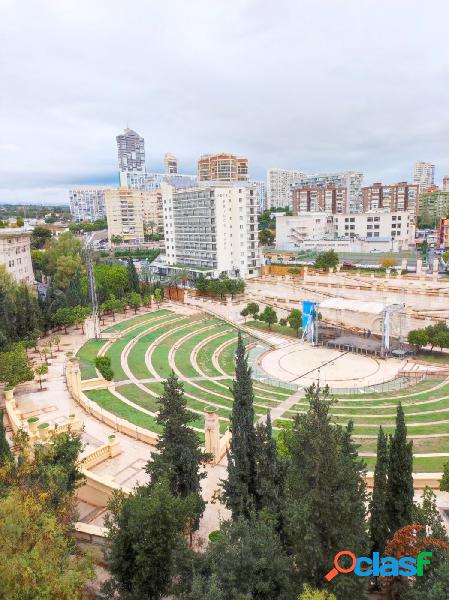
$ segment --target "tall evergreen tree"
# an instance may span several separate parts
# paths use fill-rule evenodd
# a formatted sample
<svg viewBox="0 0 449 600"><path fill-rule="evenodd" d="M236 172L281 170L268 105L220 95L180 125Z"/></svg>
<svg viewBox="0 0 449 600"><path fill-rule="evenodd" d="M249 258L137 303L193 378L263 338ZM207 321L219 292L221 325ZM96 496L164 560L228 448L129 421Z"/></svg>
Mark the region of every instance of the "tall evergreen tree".
<svg viewBox="0 0 449 600"><path fill-rule="evenodd" d="M276 443L272 434L271 415L269 411L265 423L259 423L255 429L255 455L256 459L255 472L255 484L256 488L255 505L256 510L269 509L272 514L276 519L280 527L284 497L285 471L285 461L281 460L277 452Z"/></svg>
<svg viewBox="0 0 449 600"><path fill-rule="evenodd" d="M139 278L132 257L129 257L127 262L128 280L128 292L140 292L140 287Z"/></svg>
<svg viewBox="0 0 449 600"><path fill-rule="evenodd" d="M374 474L374 479L372 497L370 503L370 532L373 552L378 552L383 553L386 542L388 538L389 530L387 516L387 485L388 463L388 439L381 426L378 433L377 449L377 459Z"/></svg>
<svg viewBox="0 0 449 600"><path fill-rule="evenodd" d="M4 415L3 410L0 410L0 467L8 461L12 459L12 452L6 437L6 432L4 424Z"/></svg>
<svg viewBox="0 0 449 600"><path fill-rule="evenodd" d="M307 413L296 416L291 432L284 438L290 461L287 477L286 506L285 512L287 540L297 568L298 587L308 583L315 588L322 589L327 587L324 577L332 564L333 556L342 549L348 549L359 555L367 551L368 539L366 534L365 487L363 479L365 465L357 456L357 447L352 443L351 436L352 428L351 424L345 429L331 422L330 409L332 402L327 391L313 385L306 389L306 397L310 404ZM366 584L363 578L350 575L332 580L332 591L339 600L360 600L365 597Z"/></svg>
<svg viewBox="0 0 449 600"><path fill-rule="evenodd" d="M86 299L82 291L81 278L81 273L77 272L71 279L69 284L65 293L67 306L73 307L86 304Z"/></svg>
<svg viewBox="0 0 449 600"><path fill-rule="evenodd" d="M413 522L413 500L414 492L412 471L413 473L413 441L407 442L407 431L403 409L400 402L397 408L396 427L394 435L390 440L388 475L387 504L387 515L390 534L394 534L399 529Z"/></svg>
<svg viewBox="0 0 449 600"><path fill-rule="evenodd" d="M172 495L166 482L161 482L150 489L140 486L127 498L120 493L112 497L108 507L109 512L104 521L108 532L109 545L106 550L108 569L112 577L104 586L109 598L119 597L123 600L160 600L169 593L173 577L177 574L176 560L179 548L185 544L183 533L186 524L188 509L188 501Z"/></svg>
<svg viewBox="0 0 449 600"><path fill-rule="evenodd" d="M256 461L254 417L254 410L253 405L254 401L253 386L251 376L251 369L248 364L241 333L239 332L236 352L235 369L235 377L231 390L234 400L230 419L232 436L230 444L230 451L228 457L228 475L227 480L223 481L223 498L227 507L232 511L232 516L234 520L242 516L249 518L255 507L255 500L257 495L256 474Z"/></svg>
<svg viewBox="0 0 449 600"><path fill-rule="evenodd" d="M192 495L196 496L195 514L193 516L196 525L204 510L205 504L201 496L201 479L206 475L200 472L200 467L210 457L202 452L199 438L190 425L194 417L193 413L187 410L187 404L184 394L182 385L173 373L164 383L164 393L159 399L160 411L156 419L163 429L156 446L159 452L152 455L146 467L146 472L151 476L150 487L163 480L167 480L172 494L184 498Z"/></svg>

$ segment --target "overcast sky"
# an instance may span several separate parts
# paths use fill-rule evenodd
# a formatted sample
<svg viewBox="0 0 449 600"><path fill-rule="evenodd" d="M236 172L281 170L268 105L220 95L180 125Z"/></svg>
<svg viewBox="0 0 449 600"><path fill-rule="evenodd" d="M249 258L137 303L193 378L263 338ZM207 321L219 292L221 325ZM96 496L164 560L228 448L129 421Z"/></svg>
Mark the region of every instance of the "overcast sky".
<svg viewBox="0 0 449 600"><path fill-rule="evenodd" d="M146 138L147 170L161 170L163 153L169 151L178 156L181 172L195 172L198 155L226 150L249 157L251 178L264 178L268 167L296 168L307 172L358 170L365 172L365 182L411 180L414 160L435 161L438 182L449 170L449 3L445 0L124 0L28 0L25 4L12 0L0 0L0 202L68 202L68 188L83 183L115 183L117 179L116 135L128 125Z"/></svg>

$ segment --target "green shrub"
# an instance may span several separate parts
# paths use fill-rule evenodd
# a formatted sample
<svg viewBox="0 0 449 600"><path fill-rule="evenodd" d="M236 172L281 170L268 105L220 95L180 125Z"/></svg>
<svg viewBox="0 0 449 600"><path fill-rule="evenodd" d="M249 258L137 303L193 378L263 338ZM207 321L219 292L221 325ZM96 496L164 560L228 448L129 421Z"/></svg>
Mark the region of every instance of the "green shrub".
<svg viewBox="0 0 449 600"><path fill-rule="evenodd" d="M113 371L111 367L111 362L110 357L106 356L97 356L95 360L95 365L98 370L101 374L107 381L111 381L114 375Z"/></svg>

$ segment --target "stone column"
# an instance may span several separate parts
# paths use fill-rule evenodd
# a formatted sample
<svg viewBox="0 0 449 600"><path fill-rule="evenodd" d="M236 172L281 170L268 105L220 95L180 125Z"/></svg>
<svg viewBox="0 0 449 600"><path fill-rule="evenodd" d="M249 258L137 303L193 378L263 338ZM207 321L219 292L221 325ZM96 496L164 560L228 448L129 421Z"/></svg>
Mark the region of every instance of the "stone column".
<svg viewBox="0 0 449 600"><path fill-rule="evenodd" d="M416 273L417 275L421 275L422 273L422 262L423 262L421 258L418 258L417 260L416 269Z"/></svg>
<svg viewBox="0 0 449 600"><path fill-rule="evenodd" d="M434 258L433 263L433 271L432 273L433 279L437 279L438 277L439 262L438 258Z"/></svg>
<svg viewBox="0 0 449 600"><path fill-rule="evenodd" d="M79 364L79 360L75 358L70 359L71 367L67 373L68 382L70 380L67 384L72 396L75 400L79 400L81 389L81 377Z"/></svg>
<svg viewBox="0 0 449 600"><path fill-rule="evenodd" d="M209 407L205 409L205 442L206 452L211 453L213 457L213 462L215 465L219 461L220 441L219 418L214 408Z"/></svg>

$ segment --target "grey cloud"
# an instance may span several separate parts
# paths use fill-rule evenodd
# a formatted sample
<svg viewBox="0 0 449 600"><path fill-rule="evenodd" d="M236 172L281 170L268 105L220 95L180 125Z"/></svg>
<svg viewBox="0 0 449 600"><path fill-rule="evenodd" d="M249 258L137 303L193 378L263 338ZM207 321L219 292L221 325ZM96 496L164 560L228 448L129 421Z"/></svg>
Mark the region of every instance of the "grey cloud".
<svg viewBox="0 0 449 600"><path fill-rule="evenodd" d="M25 12L12 0L2 0L0 76L0 201L67 201L67 188L81 182L112 182L116 171L115 135L128 124L145 137L148 169L160 169L165 150L177 154L183 171L193 172L200 153L225 150L249 156L251 175L262 179L268 166L284 166L313 172L340 169L363 170L366 182L410 179L415 159L435 161L438 179L449 172L448 152L449 48L446 31L449 8L445 0L394 0L293 0L163 1L131 0L126 3L115 0L30 0Z"/></svg>

